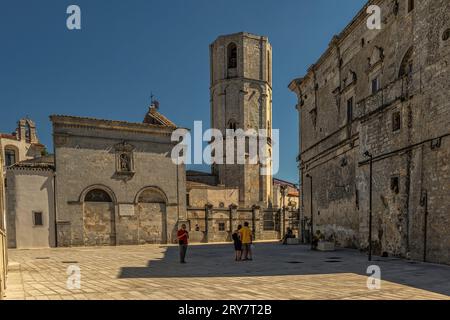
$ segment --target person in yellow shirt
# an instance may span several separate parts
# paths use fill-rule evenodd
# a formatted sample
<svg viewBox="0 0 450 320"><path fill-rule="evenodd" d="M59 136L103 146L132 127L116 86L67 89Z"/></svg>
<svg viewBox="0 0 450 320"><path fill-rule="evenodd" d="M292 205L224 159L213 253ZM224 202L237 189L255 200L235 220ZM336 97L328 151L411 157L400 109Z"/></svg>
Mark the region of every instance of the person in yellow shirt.
<svg viewBox="0 0 450 320"><path fill-rule="evenodd" d="M252 241L252 232L249 227L249 223L245 222L243 227L240 230L241 239L242 243L243 255L244 256L243 260L252 260L252 253L251 249Z"/></svg>

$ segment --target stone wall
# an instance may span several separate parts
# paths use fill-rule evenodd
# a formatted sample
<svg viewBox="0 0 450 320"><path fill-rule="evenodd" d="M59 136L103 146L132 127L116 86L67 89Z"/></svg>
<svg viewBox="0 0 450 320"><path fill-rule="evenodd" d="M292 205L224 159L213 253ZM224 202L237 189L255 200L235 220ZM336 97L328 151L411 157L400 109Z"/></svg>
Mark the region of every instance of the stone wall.
<svg viewBox="0 0 450 320"><path fill-rule="evenodd" d="M228 242L232 241L231 235L237 229L238 225L244 225L245 221L249 223L249 227L253 230L254 240L276 240L281 238L281 215L279 210L264 210L258 207L250 209L240 208L232 205L227 208L221 208L210 206L206 206L202 208L187 207L187 219L189 227L191 242ZM289 226L288 215L286 213L286 218L285 227Z"/></svg>
<svg viewBox="0 0 450 320"><path fill-rule="evenodd" d="M5 208L5 198L4 187L3 164L3 155L4 154L0 153L0 300L3 299L4 294L6 287L7 263L7 244L6 231Z"/></svg>
<svg viewBox="0 0 450 320"><path fill-rule="evenodd" d="M54 205L54 179L53 170L18 168L12 167L7 170L7 188L6 192L7 204L7 212L8 248L46 248L55 246L55 228ZM42 225L35 225L34 216L35 212L42 214Z"/></svg>
<svg viewBox="0 0 450 320"><path fill-rule="evenodd" d="M85 220L86 204L84 200L88 192L95 189L105 190L111 199L112 207L107 210L112 212L110 236L116 244L132 244L153 242L176 242L175 234L180 221L185 221L186 209L185 167L174 165L170 157L172 146L170 135L173 129L158 126L78 118L53 116L55 148L55 160L57 171L56 185L58 246L71 246L84 245L86 240L85 227L89 222ZM118 172L118 144L131 148L131 172ZM149 213L145 208L153 208L162 203L156 211L150 213L160 217L161 221L152 224L153 219L148 219ZM140 200L142 195L148 191L158 196L151 200ZM163 230L154 230L155 225L163 226Z"/></svg>
<svg viewBox="0 0 450 320"><path fill-rule="evenodd" d="M443 0L415 1L415 8L408 13L407 1L393 1L382 0L368 2L381 6L383 24L381 30L369 30L366 25L367 16L365 6L341 34L333 38L328 49L310 69L304 78L294 80L289 88L297 94L301 133L300 154L302 182L303 214L309 218L311 193L309 174L313 180L313 228L335 237L338 244L368 250L369 164L364 154L367 150L373 157L373 246L375 254L387 253L393 255L450 264L449 178L450 126L450 68L449 64L450 42L447 35L450 29L450 2ZM373 89L373 82L379 85Z"/></svg>

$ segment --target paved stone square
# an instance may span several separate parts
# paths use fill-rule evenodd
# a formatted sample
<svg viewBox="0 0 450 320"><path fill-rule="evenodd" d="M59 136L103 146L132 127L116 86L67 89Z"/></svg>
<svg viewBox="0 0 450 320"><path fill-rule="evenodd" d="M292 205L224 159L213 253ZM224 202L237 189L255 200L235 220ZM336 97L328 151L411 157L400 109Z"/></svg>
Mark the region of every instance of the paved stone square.
<svg viewBox="0 0 450 320"><path fill-rule="evenodd" d="M63 248L23 250L9 250L10 270L8 278L7 299L156 299L245 299L249 300L262 299L444 299L450 299L450 266L420 263L392 258L375 257L369 264L365 255L356 250L342 249L332 252L311 252L308 246L295 245L287 246L272 242L255 244L254 261L235 262L232 244L213 244L191 245L188 250L188 263L184 265L178 263L178 246L145 245L141 246ZM369 290L366 285L367 279L366 270L372 263L381 267L381 290ZM80 266L81 272L81 289L67 290L67 268L72 265Z"/></svg>

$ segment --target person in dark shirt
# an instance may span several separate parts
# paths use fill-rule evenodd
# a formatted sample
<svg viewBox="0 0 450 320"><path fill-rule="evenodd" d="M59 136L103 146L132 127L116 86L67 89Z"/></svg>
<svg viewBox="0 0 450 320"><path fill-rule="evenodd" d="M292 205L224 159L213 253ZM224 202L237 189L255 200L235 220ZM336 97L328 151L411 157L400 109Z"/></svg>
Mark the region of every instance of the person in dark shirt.
<svg viewBox="0 0 450 320"><path fill-rule="evenodd" d="M240 261L242 256L242 242L240 238L240 230L242 227L243 226L239 225L236 231L233 232L232 237L234 245L235 253L235 261Z"/></svg>
<svg viewBox="0 0 450 320"><path fill-rule="evenodd" d="M179 242L180 256L180 263L186 263L185 259L188 246L188 242L189 234L187 230L186 229L186 225L184 224L182 224L181 228L177 233L177 237Z"/></svg>
<svg viewBox="0 0 450 320"><path fill-rule="evenodd" d="M295 238L295 234L294 236L292 229L288 228L287 227L287 231L286 233L283 237L282 242L283 245L287 245L287 239L291 238Z"/></svg>

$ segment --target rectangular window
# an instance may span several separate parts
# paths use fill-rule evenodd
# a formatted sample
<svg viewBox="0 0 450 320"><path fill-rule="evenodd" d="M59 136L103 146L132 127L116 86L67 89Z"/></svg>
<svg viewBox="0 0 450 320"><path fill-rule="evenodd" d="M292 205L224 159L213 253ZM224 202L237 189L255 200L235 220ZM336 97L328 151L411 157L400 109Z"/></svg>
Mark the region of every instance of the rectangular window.
<svg viewBox="0 0 450 320"><path fill-rule="evenodd" d="M217 224L219 225L219 231L225 231L225 223L222 222L222 223Z"/></svg>
<svg viewBox="0 0 450 320"><path fill-rule="evenodd" d="M33 225L36 226L43 226L43 216L42 212L33 212Z"/></svg>
<svg viewBox="0 0 450 320"><path fill-rule="evenodd" d="M401 117L400 112L394 112L392 115L392 130L393 132L398 131L401 129Z"/></svg>
<svg viewBox="0 0 450 320"><path fill-rule="evenodd" d="M351 97L351 98L347 100L347 123L351 123L353 120L353 97Z"/></svg>
<svg viewBox="0 0 450 320"><path fill-rule="evenodd" d="M186 205L189 206L190 206L190 195L188 192L186 195Z"/></svg>
<svg viewBox="0 0 450 320"><path fill-rule="evenodd" d="M407 0L408 2L408 13L412 11L413 9L414 11L414 0Z"/></svg>
<svg viewBox="0 0 450 320"><path fill-rule="evenodd" d="M372 94L374 94L378 92L380 88L380 84L379 77L377 77L373 79L372 82L371 86Z"/></svg>
<svg viewBox="0 0 450 320"><path fill-rule="evenodd" d="M5 152L5 164L7 167L10 166L14 165L16 162L16 155L15 151L10 149L6 149Z"/></svg>
<svg viewBox="0 0 450 320"><path fill-rule="evenodd" d="M400 193L399 192L399 177L395 176L397 177L391 177L391 191L396 194Z"/></svg>

